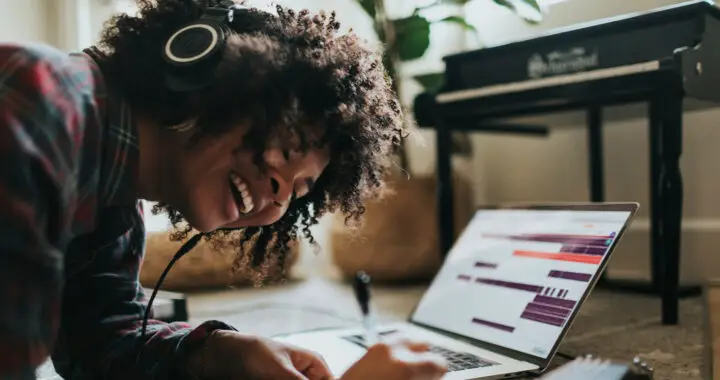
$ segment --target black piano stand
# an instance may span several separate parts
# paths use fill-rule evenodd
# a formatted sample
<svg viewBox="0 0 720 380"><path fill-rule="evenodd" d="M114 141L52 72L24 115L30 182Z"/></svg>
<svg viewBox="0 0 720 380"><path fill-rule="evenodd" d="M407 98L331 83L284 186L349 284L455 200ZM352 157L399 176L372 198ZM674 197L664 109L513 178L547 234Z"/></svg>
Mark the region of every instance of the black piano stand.
<svg viewBox="0 0 720 380"><path fill-rule="evenodd" d="M661 299L661 318L664 325L678 324L679 314L678 306L680 297L697 295L701 293L701 286L679 287L681 220L682 216L683 186L679 162L682 152L682 128L683 94L676 91L656 92L649 102L650 179L651 253L651 281L647 283L641 281L609 279L604 272L597 287L637 293L659 295ZM449 251L453 242L453 193L451 177L451 133L436 105L433 110L436 130L437 176L437 187L440 243L441 251L444 255ZM603 140L602 135L602 106L588 106L587 114L590 185L590 199L594 202L604 202Z"/></svg>
<svg viewBox="0 0 720 380"><path fill-rule="evenodd" d="M661 298L661 316L663 324L674 325L678 323L678 301L680 297L700 295L701 286L679 286L681 228L683 193L682 177L679 163L682 152L682 123L683 97L670 92L658 95L649 102L650 216L651 282L627 280L612 280L604 273L596 286L602 288L647 294L659 294ZM590 188L590 197L593 202L605 201L604 192L603 145L602 134L602 113L600 107L590 107L587 112Z"/></svg>

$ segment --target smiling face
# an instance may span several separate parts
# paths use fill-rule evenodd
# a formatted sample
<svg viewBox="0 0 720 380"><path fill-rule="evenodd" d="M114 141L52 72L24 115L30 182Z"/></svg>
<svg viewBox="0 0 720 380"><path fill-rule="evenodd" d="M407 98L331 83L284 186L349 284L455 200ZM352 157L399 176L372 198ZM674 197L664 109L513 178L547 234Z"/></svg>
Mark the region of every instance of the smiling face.
<svg viewBox="0 0 720 380"><path fill-rule="evenodd" d="M176 153L178 158L168 165L168 183L172 183L165 191L168 204L177 209L196 230L206 232L221 228L232 228L269 225L276 222L285 214L292 199L300 198L309 193L317 180L329 163L329 153L327 149L312 149L303 153L297 149L300 141L295 137L289 138L285 144L280 144L279 139L273 140L263 154L264 169L254 163L254 149L242 145L248 128L238 127L219 137L204 137L200 140L188 142L185 146L192 146Z"/></svg>

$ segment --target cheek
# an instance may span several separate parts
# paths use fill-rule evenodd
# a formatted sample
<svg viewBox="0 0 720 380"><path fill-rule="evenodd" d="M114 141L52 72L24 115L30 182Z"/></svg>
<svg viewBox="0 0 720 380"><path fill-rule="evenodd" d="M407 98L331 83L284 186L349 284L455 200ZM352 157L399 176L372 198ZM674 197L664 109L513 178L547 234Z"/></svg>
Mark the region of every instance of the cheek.
<svg viewBox="0 0 720 380"><path fill-rule="evenodd" d="M204 144L201 149L197 149L190 152L185 156L185 162L187 166L193 168L192 171L201 176L204 176L222 169L227 169L231 167L232 161L232 154L233 148L228 144L221 141L216 141L212 144Z"/></svg>
<svg viewBox="0 0 720 380"><path fill-rule="evenodd" d="M285 213L287 209L276 207L271 205L265 208L262 213L256 216L257 220L254 220L255 224L263 226L272 224L280 220Z"/></svg>
<svg viewBox="0 0 720 380"><path fill-rule="evenodd" d="M315 152L307 157L305 164L306 168L310 168L313 173L309 173L311 176L316 178L320 176L324 171L329 164L330 160L329 157L329 153L325 151L321 151L319 152Z"/></svg>

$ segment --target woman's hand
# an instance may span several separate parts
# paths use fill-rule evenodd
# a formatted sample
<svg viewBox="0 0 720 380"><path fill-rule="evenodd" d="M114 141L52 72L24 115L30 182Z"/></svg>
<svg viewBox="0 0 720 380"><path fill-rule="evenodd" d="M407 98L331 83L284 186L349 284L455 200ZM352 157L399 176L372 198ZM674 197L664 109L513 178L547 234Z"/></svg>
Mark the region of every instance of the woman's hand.
<svg viewBox="0 0 720 380"><path fill-rule="evenodd" d="M405 380L432 380L441 379L447 372L447 364L443 358L427 351L430 347L424 343L406 340L399 340L394 342L380 343L372 346L364 356L344 373L340 380L357 380L380 379Z"/></svg>
<svg viewBox="0 0 720 380"><path fill-rule="evenodd" d="M213 334L208 343L206 348L201 348L192 354L189 365L191 372L202 378L236 380L318 380L333 379L332 375L323 359L316 353L300 348L258 336L223 330Z"/></svg>

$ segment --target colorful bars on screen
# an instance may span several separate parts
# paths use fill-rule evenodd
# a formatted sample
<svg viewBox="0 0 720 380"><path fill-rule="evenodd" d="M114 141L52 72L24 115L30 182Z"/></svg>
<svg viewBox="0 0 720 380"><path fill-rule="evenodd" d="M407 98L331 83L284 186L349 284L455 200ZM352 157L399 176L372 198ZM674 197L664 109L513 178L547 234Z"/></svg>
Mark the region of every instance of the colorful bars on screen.
<svg viewBox="0 0 720 380"><path fill-rule="evenodd" d="M547 297L541 295L538 295L534 298L533 302L537 303L542 304L564 308L571 309L576 305L576 301Z"/></svg>
<svg viewBox="0 0 720 380"><path fill-rule="evenodd" d="M513 240L552 243L558 243L562 244L559 252L570 254L579 254L603 256L607 251L607 249L614 239L615 234L613 233L607 236L576 235L568 234L534 234L512 235L483 234L482 237L499 238L503 238Z"/></svg>
<svg viewBox="0 0 720 380"><path fill-rule="evenodd" d="M608 236L579 235L565 234L532 234L512 235L484 234L482 235L486 237L500 237L513 240L526 241L540 242L561 243L568 246L608 246L614 237L614 233Z"/></svg>
<svg viewBox="0 0 720 380"><path fill-rule="evenodd" d="M542 290L542 295L549 296L554 297L552 296L563 297L567 294L568 291L563 289L559 289L550 287L545 287L543 291Z"/></svg>
<svg viewBox="0 0 720 380"><path fill-rule="evenodd" d="M479 324L497 329L508 332L513 332L515 329L515 327L509 326L502 324L485 320L478 318L474 318L473 317L472 322L476 324Z"/></svg>
<svg viewBox="0 0 720 380"><path fill-rule="evenodd" d="M566 245L561 246L560 252L571 253L579 253L593 255L604 255L607 250L607 246L577 245Z"/></svg>
<svg viewBox="0 0 720 380"><path fill-rule="evenodd" d="M566 253L538 252L534 251L516 250L512 255L518 256L562 261L591 264L600 264L604 256L582 254Z"/></svg>
<svg viewBox="0 0 720 380"><path fill-rule="evenodd" d="M513 282L483 278L476 278L474 282L498 286L503 287L531 292L538 293L543 290L542 286Z"/></svg>
<svg viewBox="0 0 720 380"><path fill-rule="evenodd" d="M563 326L569 317L571 313L572 308L576 305L576 301L537 295L532 302L529 303L521 315L521 318L555 326ZM567 291L563 292L562 296L567 295Z"/></svg>
<svg viewBox="0 0 720 380"><path fill-rule="evenodd" d="M551 325L558 326L562 326L565 321L563 318L542 314L526 311L521 314L521 318Z"/></svg>
<svg viewBox="0 0 720 380"><path fill-rule="evenodd" d="M525 311L537 313L544 313L550 315L566 318L569 317L571 311L570 309L560 308L553 306L542 304L534 303L534 302L527 305Z"/></svg>
<svg viewBox="0 0 720 380"><path fill-rule="evenodd" d="M556 296L559 298L564 298L568 294L568 290L529 284L513 282L484 278L476 278L474 282L490 285L508 288L511 289L531 292L544 295L545 296L552 297ZM467 282L470 282L472 279L471 275L459 274L456 279Z"/></svg>
<svg viewBox="0 0 720 380"><path fill-rule="evenodd" d="M555 270L551 270L548 275L548 277L565 279L583 282L587 282L591 279L592 275L591 274L574 272L561 271Z"/></svg>

